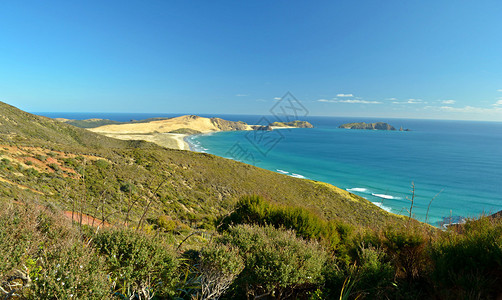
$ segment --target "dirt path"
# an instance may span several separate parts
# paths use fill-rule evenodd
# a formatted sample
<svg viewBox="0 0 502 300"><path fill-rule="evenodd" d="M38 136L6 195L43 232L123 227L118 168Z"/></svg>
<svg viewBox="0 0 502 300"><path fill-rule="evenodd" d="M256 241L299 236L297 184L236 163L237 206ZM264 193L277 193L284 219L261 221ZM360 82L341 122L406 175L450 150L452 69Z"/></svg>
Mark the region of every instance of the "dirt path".
<svg viewBox="0 0 502 300"><path fill-rule="evenodd" d="M85 214L81 214L77 212L68 211L64 211L64 216L76 222L80 222L82 216L82 224L87 225L89 225L95 227L101 226L108 227L113 226L109 223L107 222L102 222L102 221L91 216Z"/></svg>

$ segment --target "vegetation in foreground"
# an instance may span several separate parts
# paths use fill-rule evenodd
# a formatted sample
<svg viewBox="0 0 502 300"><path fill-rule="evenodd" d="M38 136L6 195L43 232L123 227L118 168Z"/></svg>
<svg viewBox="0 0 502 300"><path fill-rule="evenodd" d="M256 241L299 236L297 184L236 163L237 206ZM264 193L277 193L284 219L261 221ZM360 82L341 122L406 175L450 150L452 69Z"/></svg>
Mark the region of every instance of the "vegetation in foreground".
<svg viewBox="0 0 502 300"><path fill-rule="evenodd" d="M46 118L32 116L0 102L0 285L3 298L55 299L317 299L495 299L502 291L502 224L499 218L484 217L445 231L439 230L413 220L387 213L361 198L327 184L285 176L210 155L181 151L167 150L146 142L114 140Z"/></svg>
<svg viewBox="0 0 502 300"><path fill-rule="evenodd" d="M351 226L346 236L333 246L321 235L301 233L297 228L316 228L319 220L299 218L295 221L289 220L283 224L257 225L256 215L245 218L248 212L240 211L242 223L229 226L217 233L194 231L181 234L157 224L150 224L141 229L135 224L102 228L87 226L62 217L61 211L54 207L47 207L33 201L10 203L2 201L0 206L0 269L3 297L9 300L9 295L29 299L68 298L83 299L338 299L495 299L502 291L502 221L496 218L484 217L468 221L464 226L442 231L411 221L403 226L389 226L379 230ZM260 201L257 197L249 197L241 202ZM281 207L294 215L296 208Z"/></svg>

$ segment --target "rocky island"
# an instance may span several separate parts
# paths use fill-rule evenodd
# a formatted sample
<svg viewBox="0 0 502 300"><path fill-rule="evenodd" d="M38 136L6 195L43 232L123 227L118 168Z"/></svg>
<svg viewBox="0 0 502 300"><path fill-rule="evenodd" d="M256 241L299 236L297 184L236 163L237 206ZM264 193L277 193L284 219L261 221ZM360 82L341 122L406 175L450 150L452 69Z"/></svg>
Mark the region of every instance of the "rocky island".
<svg viewBox="0 0 502 300"><path fill-rule="evenodd" d="M296 121L284 122L274 122L269 125L269 126L279 128L314 128L314 126L310 123L306 121L294 120Z"/></svg>
<svg viewBox="0 0 502 300"><path fill-rule="evenodd" d="M394 131L397 129L390 124L383 122L368 123L362 122L358 122L356 123L348 123L340 125L338 128L351 129L373 130L383 130ZM408 129L403 129L403 127L400 127L399 131L411 131Z"/></svg>

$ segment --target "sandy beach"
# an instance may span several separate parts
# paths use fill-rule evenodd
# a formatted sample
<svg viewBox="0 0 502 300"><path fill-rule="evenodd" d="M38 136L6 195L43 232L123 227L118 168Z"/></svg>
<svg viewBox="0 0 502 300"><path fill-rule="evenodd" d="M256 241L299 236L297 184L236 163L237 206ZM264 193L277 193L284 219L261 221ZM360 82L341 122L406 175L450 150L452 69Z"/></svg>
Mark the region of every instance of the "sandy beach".
<svg viewBox="0 0 502 300"><path fill-rule="evenodd" d="M101 134L114 138L124 140L142 140L154 143L164 147L172 149L185 150L190 150L189 144L183 140L189 134L164 133L154 133L142 134L125 132L117 133L105 132L101 132Z"/></svg>
<svg viewBox="0 0 502 300"><path fill-rule="evenodd" d="M296 128L298 127L288 126L270 126L272 130L281 129L291 129Z"/></svg>

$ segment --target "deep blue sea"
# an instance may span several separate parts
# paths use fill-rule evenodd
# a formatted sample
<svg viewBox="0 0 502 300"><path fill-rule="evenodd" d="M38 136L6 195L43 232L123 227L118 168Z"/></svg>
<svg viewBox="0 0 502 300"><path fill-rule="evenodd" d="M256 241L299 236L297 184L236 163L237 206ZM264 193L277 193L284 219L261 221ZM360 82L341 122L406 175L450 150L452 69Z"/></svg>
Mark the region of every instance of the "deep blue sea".
<svg viewBox="0 0 502 300"><path fill-rule="evenodd" d="M410 204L412 182L415 186L415 203L412 213L418 219L432 224L436 225L445 218L460 216L473 217L502 210L502 122L450 121L402 119L316 117L303 117L316 127L312 129L284 129L265 132L251 131L220 132L211 134L191 136L188 140L196 151L205 152L242 161L269 170L291 176L327 182L352 192L391 212L407 215ZM105 118L120 121L138 120L153 117L171 117L177 115L171 114L50 113L37 113L50 117L60 117L76 119ZM362 121L367 122L384 121L396 127L408 128L412 131L378 131L338 129L339 124ZM227 115L211 115L234 121L242 121L252 124L263 123L276 120L271 116Z"/></svg>

